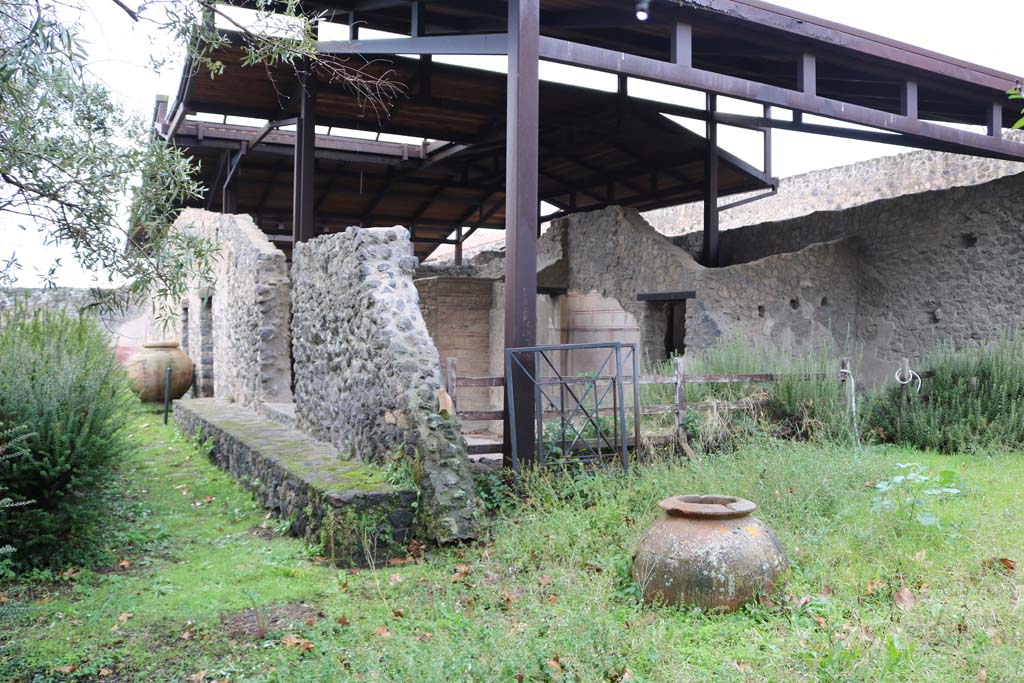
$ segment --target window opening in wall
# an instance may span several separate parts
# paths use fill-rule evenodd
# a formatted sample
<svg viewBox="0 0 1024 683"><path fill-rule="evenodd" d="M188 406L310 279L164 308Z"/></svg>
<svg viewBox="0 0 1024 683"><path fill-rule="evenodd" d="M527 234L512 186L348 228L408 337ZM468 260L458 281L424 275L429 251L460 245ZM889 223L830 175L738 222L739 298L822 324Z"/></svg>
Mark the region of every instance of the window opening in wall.
<svg viewBox="0 0 1024 683"><path fill-rule="evenodd" d="M663 314L666 323L664 340L665 358L685 354L686 314L686 301L696 297L696 291L686 291L649 293L641 293L637 294L637 301L648 303L648 313L654 321Z"/></svg>
<svg viewBox="0 0 1024 683"><path fill-rule="evenodd" d="M970 249L976 247L978 240L978 236L975 234L969 233L965 233L960 236L960 241L962 248L966 249Z"/></svg>
<svg viewBox="0 0 1024 683"><path fill-rule="evenodd" d="M667 319L665 342L666 359L675 356L681 356L685 354L686 318L686 300L674 302L669 302L665 304Z"/></svg>
<svg viewBox="0 0 1024 683"><path fill-rule="evenodd" d="M757 308L758 317L764 319L766 314L766 310L764 305L759 305Z"/></svg>
<svg viewBox="0 0 1024 683"><path fill-rule="evenodd" d="M829 305L829 301L826 295L821 298L820 305L822 307L828 307Z"/></svg>
<svg viewBox="0 0 1024 683"><path fill-rule="evenodd" d="M200 336L197 368L198 392L200 397L208 398L214 396L214 358L212 294L203 299L200 311Z"/></svg>
<svg viewBox="0 0 1024 683"><path fill-rule="evenodd" d="M799 299L795 298L790 300L790 307L794 310L799 310L801 305Z"/></svg>

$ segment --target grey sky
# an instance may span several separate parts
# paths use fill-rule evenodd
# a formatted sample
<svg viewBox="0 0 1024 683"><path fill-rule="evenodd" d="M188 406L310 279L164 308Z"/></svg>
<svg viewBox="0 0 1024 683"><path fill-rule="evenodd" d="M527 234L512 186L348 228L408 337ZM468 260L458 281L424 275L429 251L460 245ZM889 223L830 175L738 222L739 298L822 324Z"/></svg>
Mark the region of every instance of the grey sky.
<svg viewBox="0 0 1024 683"><path fill-rule="evenodd" d="M776 0L776 4L842 23L1010 73L1024 73L1018 31L1024 24L1024 3L1020 0L975 0L969 4L960 0ZM87 41L92 75L103 81L126 107L144 117L151 116L155 95L165 94L173 98L180 75L179 51L149 23L136 24L110 0L86 0L87 9L80 17L83 39ZM782 177L903 151L890 146L804 135L778 131L775 140L774 173ZM64 265L58 272L58 284L73 286L105 285L105 278L79 270L67 249L43 246L40 236L33 231L21 231L9 223L0 223L0 259L16 251L23 266L18 285L38 286L38 272L45 271L54 256L60 256ZM745 156L756 155L759 145L749 132L723 135L723 145ZM160 74L150 69L150 57L171 58ZM138 4L138 0L129 0L128 5Z"/></svg>

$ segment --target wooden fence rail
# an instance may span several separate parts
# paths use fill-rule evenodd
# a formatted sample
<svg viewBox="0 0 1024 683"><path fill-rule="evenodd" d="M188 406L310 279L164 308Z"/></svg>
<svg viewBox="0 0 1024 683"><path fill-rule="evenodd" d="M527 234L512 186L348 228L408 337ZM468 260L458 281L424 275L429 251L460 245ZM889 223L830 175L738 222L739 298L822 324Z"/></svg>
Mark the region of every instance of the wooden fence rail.
<svg viewBox="0 0 1024 683"><path fill-rule="evenodd" d="M640 415L675 414L675 431L685 440L684 422L688 411L704 412L759 409L767 405L766 401L756 400L687 402L685 396L685 384L745 384L772 383L792 376L767 373L686 375L685 370L685 358L676 358L674 375L640 375L639 382L640 386L665 385L675 387L675 402L670 405L640 405ZM499 421L503 419L503 410L464 410L459 408L459 394L461 389L472 388L496 388L505 386L505 379L501 376L458 376L456 358L448 358L445 370L445 387L461 420L473 422ZM802 375L797 378L803 381L833 379L845 383L843 372ZM493 450L493 446L471 446L469 452L489 452ZM544 411L544 417L557 417L563 413L556 410ZM587 377L587 381L611 380L615 377ZM635 408L627 405L626 412L633 413ZM849 360L845 358L843 367L848 367Z"/></svg>
<svg viewBox="0 0 1024 683"><path fill-rule="evenodd" d="M768 402L763 400L711 401L688 403L685 396L686 384L746 384L771 383L795 376L769 373L747 374L723 374L689 375L685 373L685 359L681 357L675 359L675 375L639 375L640 386L675 386L675 403L668 405L640 405L640 415L675 415L675 433L686 449L685 419L688 412L751 410L765 407ZM465 388L503 388L506 380L501 376L458 376L456 358L448 358L445 375L445 386L459 417L464 421L482 422L503 420L503 410L458 410L458 390ZM842 385L846 383L851 360L843 358L838 372L799 375L794 378L803 381L817 381L833 379ZM905 382L912 377L909 359L902 358L896 380L901 380L900 399L901 410L908 400L909 384ZM488 453L494 451L494 446L470 446L470 453ZM563 412L555 410L544 411L544 417L557 418ZM931 371L915 372L916 376L926 380L934 376ZM602 377L587 377L587 381L614 380L612 376ZM632 414L636 408L627 405L626 412Z"/></svg>

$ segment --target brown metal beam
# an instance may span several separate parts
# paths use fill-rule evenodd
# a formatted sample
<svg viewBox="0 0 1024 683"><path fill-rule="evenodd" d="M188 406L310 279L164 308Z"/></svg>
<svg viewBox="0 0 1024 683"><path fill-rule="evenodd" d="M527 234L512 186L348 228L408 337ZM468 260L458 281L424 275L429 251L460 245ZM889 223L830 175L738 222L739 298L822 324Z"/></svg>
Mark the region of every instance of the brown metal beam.
<svg viewBox="0 0 1024 683"><path fill-rule="evenodd" d="M506 44L508 50L506 184L505 348L527 347L536 345L536 316L539 147L539 82L540 0L509 0L509 31ZM533 372L531 360L523 358L526 370L516 368L509 379L515 390L516 422L512 425L506 409L503 448L506 466L511 466L511 433L515 428L519 463L528 466L536 461L534 389L528 374Z"/></svg>
<svg viewBox="0 0 1024 683"><path fill-rule="evenodd" d="M702 264L707 267L717 267L720 263L718 198L719 194L719 170L718 125L714 119L717 109L717 96L710 92L707 96L708 119L706 123L706 131L707 143L704 176L704 215L702 253Z"/></svg>
<svg viewBox="0 0 1024 683"><path fill-rule="evenodd" d="M1002 106L1000 103L993 103L990 108L988 114L987 129L988 135L997 138L1001 138L1003 125Z"/></svg>
<svg viewBox="0 0 1024 683"><path fill-rule="evenodd" d="M547 60L645 79L754 102L787 108L861 125L934 140L956 146L961 153L1018 161L1024 160L1024 145L990 136L952 128L862 106L731 76L678 65L672 63L547 37L540 37L540 56Z"/></svg>
<svg viewBox="0 0 1024 683"><path fill-rule="evenodd" d="M671 39L671 61L676 64L687 67L692 66L692 28L689 24L681 23L676 23L672 30Z"/></svg>
<svg viewBox="0 0 1024 683"><path fill-rule="evenodd" d="M913 120L918 118L919 112L918 84L914 81L908 81L903 82L900 92L901 101L900 102L900 114Z"/></svg>
<svg viewBox="0 0 1024 683"><path fill-rule="evenodd" d="M293 193L293 235L295 243L305 242L315 237L314 196L316 101L316 81L308 65L298 73L302 90L300 104L300 114L296 134Z"/></svg>
<svg viewBox="0 0 1024 683"><path fill-rule="evenodd" d="M432 55L505 55L508 51L509 37L505 34L477 34L475 35L419 36L403 38L337 41L322 41L317 46L317 51L321 54L392 55L403 54Z"/></svg>

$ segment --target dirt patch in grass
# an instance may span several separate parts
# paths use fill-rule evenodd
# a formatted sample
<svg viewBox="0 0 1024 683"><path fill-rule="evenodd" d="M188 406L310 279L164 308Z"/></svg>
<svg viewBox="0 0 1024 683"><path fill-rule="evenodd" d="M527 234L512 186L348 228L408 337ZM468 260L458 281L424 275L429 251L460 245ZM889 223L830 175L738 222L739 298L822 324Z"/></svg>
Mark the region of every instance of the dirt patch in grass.
<svg viewBox="0 0 1024 683"><path fill-rule="evenodd" d="M316 606L305 603L292 602L283 605L269 606L261 606L236 612L222 614L220 618L226 637L237 640L258 640L269 634L296 628L310 626L325 615Z"/></svg>
<svg viewBox="0 0 1024 683"><path fill-rule="evenodd" d="M250 528L249 533L253 536L265 540L272 540L279 537L279 536L276 530L268 526L265 524L256 525Z"/></svg>

